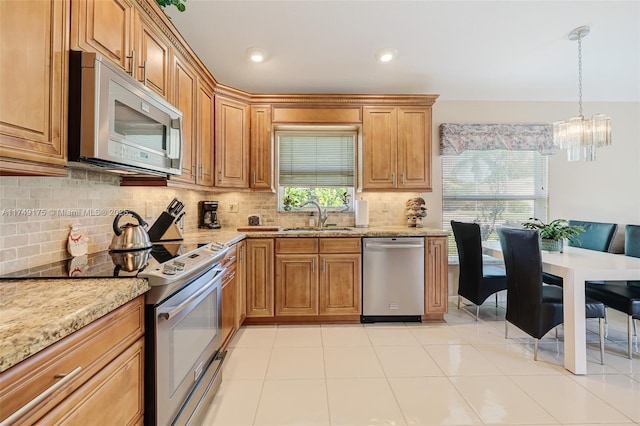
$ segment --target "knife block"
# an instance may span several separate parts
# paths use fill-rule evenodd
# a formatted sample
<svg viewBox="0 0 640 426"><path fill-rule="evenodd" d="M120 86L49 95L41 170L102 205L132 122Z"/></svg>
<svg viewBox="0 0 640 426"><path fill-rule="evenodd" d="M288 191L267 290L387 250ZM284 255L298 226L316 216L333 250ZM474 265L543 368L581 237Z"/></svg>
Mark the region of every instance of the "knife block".
<svg viewBox="0 0 640 426"><path fill-rule="evenodd" d="M182 240L182 236L178 227L174 223L176 217L166 212L162 212L161 214L151 227L148 232L151 242L156 242L166 240Z"/></svg>

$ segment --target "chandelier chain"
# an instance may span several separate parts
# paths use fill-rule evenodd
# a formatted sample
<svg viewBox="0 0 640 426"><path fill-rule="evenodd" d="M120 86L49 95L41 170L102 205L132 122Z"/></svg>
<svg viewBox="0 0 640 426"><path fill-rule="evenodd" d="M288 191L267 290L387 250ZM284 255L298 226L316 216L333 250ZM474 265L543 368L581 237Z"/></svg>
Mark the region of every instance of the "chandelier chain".
<svg viewBox="0 0 640 426"><path fill-rule="evenodd" d="M580 34L578 34L578 75L579 85L578 90L579 88L579 116L584 119L583 113L582 96L582 38Z"/></svg>

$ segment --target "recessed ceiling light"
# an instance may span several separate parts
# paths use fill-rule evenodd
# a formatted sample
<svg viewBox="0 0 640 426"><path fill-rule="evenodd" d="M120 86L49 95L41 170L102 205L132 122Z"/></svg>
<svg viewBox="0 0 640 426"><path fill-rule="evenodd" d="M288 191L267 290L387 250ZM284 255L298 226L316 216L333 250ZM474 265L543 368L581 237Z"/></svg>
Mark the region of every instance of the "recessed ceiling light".
<svg viewBox="0 0 640 426"><path fill-rule="evenodd" d="M375 56L376 60L382 63L386 63L390 62L395 59L397 55L397 51L395 49L389 48L384 48L376 52Z"/></svg>
<svg viewBox="0 0 640 426"><path fill-rule="evenodd" d="M248 48L246 52L247 56L251 61L256 62L263 62L266 58L266 54L264 50L258 48L252 47L253 48Z"/></svg>

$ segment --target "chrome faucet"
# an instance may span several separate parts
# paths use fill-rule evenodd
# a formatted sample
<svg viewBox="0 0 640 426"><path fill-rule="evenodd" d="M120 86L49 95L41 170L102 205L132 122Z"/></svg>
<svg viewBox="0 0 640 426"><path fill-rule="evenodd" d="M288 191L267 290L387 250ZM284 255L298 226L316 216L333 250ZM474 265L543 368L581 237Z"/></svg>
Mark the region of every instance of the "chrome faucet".
<svg viewBox="0 0 640 426"><path fill-rule="evenodd" d="M328 215L326 210L327 209L323 210L322 209L318 202L317 202L313 200L308 200L301 204L299 207L300 208L304 207L310 204L312 204L318 209L319 219L319 227L322 228L325 224L328 218Z"/></svg>

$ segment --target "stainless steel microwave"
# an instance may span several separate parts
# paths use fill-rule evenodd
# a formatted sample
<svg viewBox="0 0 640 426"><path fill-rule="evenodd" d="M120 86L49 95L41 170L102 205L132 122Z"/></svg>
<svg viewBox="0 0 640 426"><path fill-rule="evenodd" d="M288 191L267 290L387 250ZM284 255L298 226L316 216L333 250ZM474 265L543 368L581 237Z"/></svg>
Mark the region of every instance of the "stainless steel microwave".
<svg viewBox="0 0 640 426"><path fill-rule="evenodd" d="M98 54L71 50L69 74L68 156L70 167L96 166L108 171L124 174L129 173L164 176L181 174L182 164L182 113L165 100Z"/></svg>

